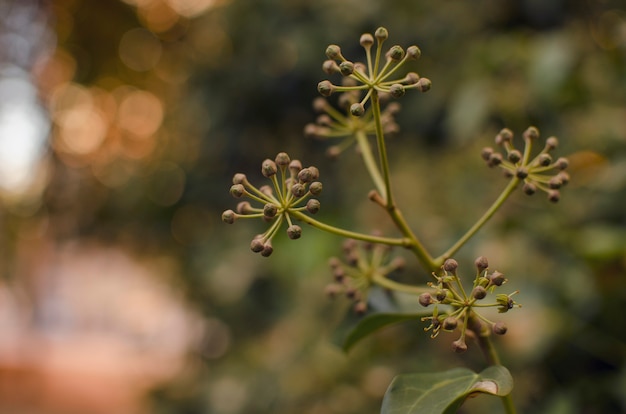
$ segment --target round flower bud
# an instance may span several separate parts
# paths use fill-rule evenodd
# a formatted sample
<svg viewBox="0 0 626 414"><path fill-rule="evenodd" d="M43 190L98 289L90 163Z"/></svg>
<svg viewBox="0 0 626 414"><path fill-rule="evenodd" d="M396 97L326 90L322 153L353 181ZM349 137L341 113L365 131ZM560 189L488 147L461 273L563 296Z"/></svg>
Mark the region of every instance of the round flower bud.
<svg viewBox="0 0 626 414"><path fill-rule="evenodd" d="M515 174L517 178L522 179L524 179L529 176L528 175L529 173L527 168L525 167L518 167Z"/></svg>
<svg viewBox="0 0 626 414"><path fill-rule="evenodd" d="M444 270L453 274L456 275L456 271L458 267L458 262L455 260L450 258L444 261L443 268Z"/></svg>
<svg viewBox="0 0 626 414"><path fill-rule="evenodd" d="M222 221L223 221L228 224L233 224L236 219L237 219L237 215L234 211L229 209L230 210L227 210L222 213Z"/></svg>
<svg viewBox="0 0 626 414"><path fill-rule="evenodd" d="M506 279L502 273L497 271L492 272L489 276L488 274L489 283L492 285L499 286L503 285L506 281Z"/></svg>
<svg viewBox="0 0 626 414"><path fill-rule="evenodd" d="M409 59L414 59L412 60L418 59L421 55L421 51L418 46L413 45L411 46L409 46L407 50L407 55Z"/></svg>
<svg viewBox="0 0 626 414"><path fill-rule="evenodd" d="M488 263L488 259L484 256L479 256L481 257L476 258L474 263L479 273L482 272L487 269L489 265Z"/></svg>
<svg viewBox="0 0 626 414"><path fill-rule="evenodd" d="M523 192L528 195L534 195L537 190L537 188L535 184L530 182L525 182L523 186Z"/></svg>
<svg viewBox="0 0 626 414"><path fill-rule="evenodd" d="M552 150L556 148L558 145L558 140L556 137L552 136L546 140L546 148L547 146L548 150Z"/></svg>
<svg viewBox="0 0 626 414"><path fill-rule="evenodd" d="M494 152L494 150L490 147L484 147L481 151L481 156L483 160L488 161L489 161L491 156Z"/></svg>
<svg viewBox="0 0 626 414"><path fill-rule="evenodd" d="M452 347L455 353L462 353L466 352L468 348L464 340L462 339L458 339L452 343Z"/></svg>
<svg viewBox="0 0 626 414"><path fill-rule="evenodd" d="M562 185L562 183L559 176L558 175L554 175L556 176L551 177L548 182L548 185L550 189L559 189Z"/></svg>
<svg viewBox="0 0 626 414"><path fill-rule="evenodd" d="M550 190L548 193L548 200L554 203L558 202L560 199L560 192L557 190Z"/></svg>
<svg viewBox="0 0 626 414"><path fill-rule="evenodd" d="M513 133L510 129L506 128L503 128L496 136L495 141L497 145L501 145L505 142L511 142L513 138Z"/></svg>
<svg viewBox="0 0 626 414"><path fill-rule="evenodd" d="M425 293L420 294L418 298L419 303L424 307L428 307L430 305L434 303L434 301L430 293L425 292Z"/></svg>
<svg viewBox="0 0 626 414"><path fill-rule="evenodd" d="M373 44L374 40L373 36L369 33L365 33L361 35L360 40L361 47L368 48Z"/></svg>
<svg viewBox="0 0 626 414"><path fill-rule="evenodd" d="M448 298L452 299L452 293L447 289L441 289L443 290L438 290L436 293L436 297L437 301L442 302L440 303L445 303Z"/></svg>
<svg viewBox="0 0 626 414"><path fill-rule="evenodd" d="M565 169L569 166L569 162L567 158L561 157L556 160L555 165L558 169L563 170Z"/></svg>
<svg viewBox="0 0 626 414"><path fill-rule="evenodd" d="M316 199L309 199L306 205L306 209L309 213L314 214L316 214L320 209L320 202Z"/></svg>
<svg viewBox="0 0 626 414"><path fill-rule="evenodd" d="M243 185L241 184L233 184L230 189L230 193L233 197L238 198L242 197L245 193L245 189Z"/></svg>
<svg viewBox="0 0 626 414"><path fill-rule="evenodd" d="M253 252L257 253L261 252L264 248L264 243L261 237L255 237L251 242L250 247Z"/></svg>
<svg viewBox="0 0 626 414"><path fill-rule="evenodd" d="M326 50L326 55L329 59L336 60L341 60L342 56L340 47L337 45L329 45Z"/></svg>
<svg viewBox="0 0 626 414"><path fill-rule="evenodd" d="M411 85L416 84L419 80L420 79L419 75L415 72L409 72L405 77L405 83L409 85Z"/></svg>
<svg viewBox="0 0 626 414"><path fill-rule="evenodd" d="M325 80L318 83L318 92L323 96L327 97L331 95L334 91L334 86L330 81L326 80Z"/></svg>
<svg viewBox="0 0 626 414"><path fill-rule="evenodd" d="M304 184L300 183L296 183L291 187L291 191L294 196L297 197L301 197L305 195L306 193L306 188Z"/></svg>
<svg viewBox="0 0 626 414"><path fill-rule="evenodd" d="M350 106L350 113L354 116L359 117L363 115L365 111L363 104L359 103L355 103Z"/></svg>
<svg viewBox="0 0 626 414"><path fill-rule="evenodd" d="M483 299L487 296L487 292L485 288L479 285L480 286L476 286L472 291L472 295L475 299L479 300Z"/></svg>
<svg viewBox="0 0 626 414"><path fill-rule="evenodd" d="M346 273L343 267L338 267L334 269L333 270L333 277L337 282L341 282L344 280Z"/></svg>
<svg viewBox="0 0 626 414"><path fill-rule="evenodd" d="M323 183L315 181L317 182L312 182L309 187L309 192L310 190L311 194L316 196L320 194L322 191L322 184Z"/></svg>
<svg viewBox="0 0 626 414"><path fill-rule="evenodd" d="M375 32L375 36L379 41L383 41L387 39L388 37L388 33L387 29L383 27L379 27Z"/></svg>
<svg viewBox="0 0 626 414"><path fill-rule="evenodd" d="M244 184L247 180L246 175L242 173L238 173L233 176L233 181L232 179L233 184Z"/></svg>
<svg viewBox="0 0 626 414"><path fill-rule="evenodd" d="M292 176L296 176L299 172L303 168L301 162L298 160L292 160L289 165L289 169Z"/></svg>
<svg viewBox="0 0 626 414"><path fill-rule="evenodd" d="M543 166L547 166L551 164L552 160L552 158L549 154L545 153L543 153L538 156L538 161L539 165Z"/></svg>
<svg viewBox="0 0 626 414"><path fill-rule="evenodd" d="M297 176L298 179L300 183L307 183L312 181L313 179L313 172L309 169L311 168L303 168L305 169L300 170Z"/></svg>
<svg viewBox="0 0 626 414"><path fill-rule="evenodd" d="M236 211L239 214L248 214L252 212L252 208L250 203L247 201L242 201L237 204Z"/></svg>
<svg viewBox="0 0 626 414"><path fill-rule="evenodd" d="M452 317L448 317L444 319L442 326L443 330L450 331L455 330L458 324L458 320L456 318Z"/></svg>
<svg viewBox="0 0 626 414"><path fill-rule="evenodd" d="M328 284L325 288L324 290L325 294L331 298L333 298L338 294L341 292L342 288L340 285L336 284L332 283L334 284Z"/></svg>
<svg viewBox="0 0 626 414"><path fill-rule="evenodd" d="M367 310L367 304L365 301L361 300L360 300L355 303L354 308L353 308L355 313L359 315L364 315Z"/></svg>
<svg viewBox="0 0 626 414"><path fill-rule="evenodd" d="M405 54L405 53L402 47L398 45L393 45L395 46L391 47L388 53L389 58L395 61L399 61L404 58Z"/></svg>
<svg viewBox="0 0 626 414"><path fill-rule="evenodd" d="M500 165L502 162L502 154L493 152L495 153L490 154L488 162L488 166L490 167L494 167Z"/></svg>
<svg viewBox="0 0 626 414"><path fill-rule="evenodd" d="M420 78L416 85L417 85L417 89L421 92L426 92L431 89L432 83L429 79L425 78Z"/></svg>
<svg viewBox="0 0 626 414"><path fill-rule="evenodd" d="M399 98L405 95L405 90L404 86L398 83L391 85L389 91L391 95L395 98Z"/></svg>
<svg viewBox="0 0 626 414"><path fill-rule="evenodd" d="M562 171L557 174L557 176L561 181L563 186L569 183L570 179L570 178L569 174L564 171Z"/></svg>
<svg viewBox="0 0 626 414"><path fill-rule="evenodd" d="M289 238L293 240L298 239L301 237L302 230L300 226L296 225L292 225L287 228L287 233Z"/></svg>
<svg viewBox="0 0 626 414"><path fill-rule="evenodd" d="M331 269L333 269L337 268L341 266L341 262L339 258L335 257L332 257L328 259L328 264Z"/></svg>
<svg viewBox="0 0 626 414"><path fill-rule="evenodd" d="M500 335L504 335L507 331L507 326L502 322L497 322L493 325L492 329L494 333L495 334Z"/></svg>
<svg viewBox="0 0 626 414"><path fill-rule="evenodd" d="M354 63L353 63L349 61L343 61L339 66L340 73L344 76L348 76L352 74L354 71Z"/></svg>
<svg viewBox="0 0 626 414"><path fill-rule="evenodd" d="M539 138L539 131L536 127L532 126L530 126L524 131L523 135L524 139L535 140Z"/></svg>
<svg viewBox="0 0 626 414"><path fill-rule="evenodd" d="M273 252L273 248L270 241L269 240L264 244L263 248L260 252L263 257L269 257Z"/></svg>
<svg viewBox="0 0 626 414"><path fill-rule="evenodd" d="M278 153L275 159L275 163L280 167L284 167L288 166L291 161L289 156L288 154L284 152L279 152L281 153Z"/></svg>
<svg viewBox="0 0 626 414"><path fill-rule="evenodd" d="M329 108L329 105L327 100L321 97L316 97L313 101L312 106L315 112L321 113L322 112Z"/></svg>
<svg viewBox="0 0 626 414"><path fill-rule="evenodd" d="M264 185L259 188L259 191L269 197L271 197L273 194L273 188L268 185Z"/></svg>
<svg viewBox="0 0 626 414"><path fill-rule="evenodd" d="M339 67L335 61L333 60L325 60L322 66L322 70L326 73L330 75L339 72Z"/></svg>
<svg viewBox="0 0 626 414"><path fill-rule="evenodd" d="M263 209L263 214L265 218L270 218L270 219L275 217L278 211L278 207L275 204L271 203L266 203Z"/></svg>
<svg viewBox="0 0 626 414"><path fill-rule="evenodd" d="M263 175L268 178L276 174L277 172L277 166L275 162L269 159L267 159L263 161L261 170Z"/></svg>
<svg viewBox="0 0 626 414"><path fill-rule="evenodd" d="M522 156L521 152L518 150L513 150L508 153L507 157L510 162L515 163L519 162L521 160Z"/></svg>

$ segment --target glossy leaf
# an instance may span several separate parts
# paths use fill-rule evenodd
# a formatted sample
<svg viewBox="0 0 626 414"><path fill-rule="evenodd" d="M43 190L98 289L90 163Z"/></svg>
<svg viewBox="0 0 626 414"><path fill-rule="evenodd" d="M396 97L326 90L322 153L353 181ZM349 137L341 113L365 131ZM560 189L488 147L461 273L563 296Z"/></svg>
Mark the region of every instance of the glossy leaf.
<svg viewBox="0 0 626 414"><path fill-rule="evenodd" d="M455 414L467 397L474 394L482 393L500 396L508 395L513 387L513 379L508 370L502 366L492 366L479 373L477 373L465 368L458 368L438 373L420 373L400 375L394 378L386 392L380 414Z"/></svg>

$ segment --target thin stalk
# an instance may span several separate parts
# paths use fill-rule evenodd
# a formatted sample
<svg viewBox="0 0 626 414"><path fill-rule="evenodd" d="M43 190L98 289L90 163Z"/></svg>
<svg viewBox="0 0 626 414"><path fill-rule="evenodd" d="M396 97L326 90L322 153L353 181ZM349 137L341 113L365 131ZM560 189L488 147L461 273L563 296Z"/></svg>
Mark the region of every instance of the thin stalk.
<svg viewBox="0 0 626 414"><path fill-rule="evenodd" d="M404 238L395 238L375 236L351 231L332 226L318 221L307 215L299 211L290 210L289 214L296 218L321 230L344 237L352 239L375 243L395 246L410 247L411 245L411 240Z"/></svg>
<svg viewBox="0 0 626 414"><path fill-rule="evenodd" d="M398 291L412 294L419 295L425 292L431 291L433 288L409 285L397 282L389 279L379 274L374 274L372 277L371 282L380 286L394 291Z"/></svg>
<svg viewBox="0 0 626 414"><path fill-rule="evenodd" d="M386 197L385 183L377 165L369 142L366 135L363 131L359 130L354 134L361 153L364 163L373 182L379 194L384 198Z"/></svg>
<svg viewBox="0 0 626 414"><path fill-rule="evenodd" d="M515 189L521 180L517 177L513 177L507 186L489 208L467 232L445 252L441 255L434 259L435 267L439 267L445 260L449 258L455 253L470 239L474 236L477 232L495 213L504 203Z"/></svg>

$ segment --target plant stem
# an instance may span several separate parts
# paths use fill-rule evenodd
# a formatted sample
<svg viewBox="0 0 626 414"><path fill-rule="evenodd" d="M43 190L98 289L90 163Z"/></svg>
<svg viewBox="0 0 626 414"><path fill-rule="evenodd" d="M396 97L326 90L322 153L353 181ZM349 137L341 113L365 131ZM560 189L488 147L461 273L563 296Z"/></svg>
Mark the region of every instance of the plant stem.
<svg viewBox="0 0 626 414"><path fill-rule="evenodd" d="M368 242L389 245L406 247L409 248L413 242L407 238L395 238L375 236L351 231L332 226L321 222L299 211L294 211L292 210L288 213L299 220L307 223L321 230L351 239L360 240Z"/></svg>
<svg viewBox="0 0 626 414"><path fill-rule="evenodd" d="M358 130L355 134L355 137L363 158L364 163L373 182L377 190L382 197L386 199L386 186L376 163L376 161L373 155L371 147L366 134L362 130Z"/></svg>
<svg viewBox="0 0 626 414"><path fill-rule="evenodd" d="M372 277L371 282L378 285L391 290L403 292L418 295L433 290L430 288L404 284L389 279L379 274L374 274Z"/></svg>
<svg viewBox="0 0 626 414"><path fill-rule="evenodd" d="M470 239L474 236L477 232L495 213L504 203L515 189L521 180L517 177L513 177L507 186L489 208L467 232L445 252L434 260L435 267L441 266L445 260L451 257L455 253Z"/></svg>
<svg viewBox="0 0 626 414"><path fill-rule="evenodd" d="M385 202L385 207L396 226L402 233L406 237L410 239L410 243L408 247L412 250L417 258L425 269L432 271L436 270L440 265L435 262L408 225L401 212L396 206L394 202L391 187L390 172L383 129L382 125L380 103L377 90L373 90L371 97L371 107L375 123L376 136L379 155L380 167L382 172L385 190L384 196Z"/></svg>

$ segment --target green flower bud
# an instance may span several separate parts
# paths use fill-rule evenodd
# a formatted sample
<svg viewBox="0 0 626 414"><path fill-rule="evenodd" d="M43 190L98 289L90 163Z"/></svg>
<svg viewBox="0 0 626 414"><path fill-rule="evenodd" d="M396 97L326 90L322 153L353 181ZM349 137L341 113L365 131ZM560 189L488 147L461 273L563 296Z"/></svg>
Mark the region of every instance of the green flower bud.
<svg viewBox="0 0 626 414"><path fill-rule="evenodd" d="M405 55L405 53L402 47L398 45L395 45L389 49L388 55L390 59L395 61L399 61L403 59Z"/></svg>
<svg viewBox="0 0 626 414"><path fill-rule="evenodd" d="M365 111L363 104L359 103L355 103L351 105L350 109L350 113L354 116L359 117L363 115Z"/></svg>
<svg viewBox="0 0 626 414"><path fill-rule="evenodd" d="M362 47L367 48L371 47L374 41L374 40L373 36L369 33L365 33L361 35L360 39L360 43Z"/></svg>
<svg viewBox="0 0 626 414"><path fill-rule="evenodd" d="M237 215L234 211L229 209L230 210L227 210L222 213L222 221L223 221L228 224L233 224L236 219L237 219Z"/></svg>
<svg viewBox="0 0 626 414"><path fill-rule="evenodd" d="M398 83L391 85L389 91L391 95L395 98L399 98L405 95L405 89L403 85Z"/></svg>
<svg viewBox="0 0 626 414"><path fill-rule="evenodd" d="M320 194L322 191L322 183L317 181L312 183L311 183L309 187L309 190L311 194L316 196Z"/></svg>
<svg viewBox="0 0 626 414"><path fill-rule="evenodd" d="M375 36L379 41L383 41L387 39L388 37L388 33L387 29L383 27L379 27L375 32Z"/></svg>
<svg viewBox="0 0 626 414"><path fill-rule="evenodd" d="M241 184L233 184L230 189L230 193L233 197L238 198L242 197L245 193L245 189L243 185Z"/></svg>
<svg viewBox="0 0 626 414"><path fill-rule="evenodd" d="M320 202L316 199L309 199L306 205L306 209L309 213L314 214L316 214L320 209Z"/></svg>
<svg viewBox="0 0 626 414"><path fill-rule="evenodd" d="M263 211L264 217L270 219L275 217L278 211L278 207L274 204L272 203L268 203L264 205Z"/></svg>
<svg viewBox="0 0 626 414"><path fill-rule="evenodd" d="M288 154L284 152L279 152L281 153L278 153L275 159L276 166L277 165L281 167L287 167L291 161L289 156Z"/></svg>
<svg viewBox="0 0 626 414"><path fill-rule="evenodd" d="M447 331L453 331L458 325L458 321L456 318L452 317L448 317L444 319L442 326L443 329Z"/></svg>
<svg viewBox="0 0 626 414"><path fill-rule="evenodd" d="M342 60L341 48L337 45L332 44L328 46L325 53L328 58L334 60Z"/></svg>
<svg viewBox="0 0 626 414"><path fill-rule="evenodd" d="M420 294L418 298L419 303L424 307L427 307L435 302L432 297L430 293L426 292L421 294Z"/></svg>
<svg viewBox="0 0 626 414"><path fill-rule="evenodd" d="M349 61L343 61L339 66L340 73L344 76L348 76L352 74L354 72L355 64Z"/></svg>
<svg viewBox="0 0 626 414"><path fill-rule="evenodd" d="M479 285L479 286L474 287L474 289L472 291L472 297L473 297L478 300L482 300L483 299L487 296L487 292L485 288L484 287Z"/></svg>
<svg viewBox="0 0 626 414"><path fill-rule="evenodd" d="M417 83L417 89L421 92L426 92L430 90L432 85L431 81L429 79L425 78L420 78L418 82Z"/></svg>
<svg viewBox="0 0 626 414"><path fill-rule="evenodd" d="M276 174L277 172L277 166L275 162L269 159L267 159L263 161L261 170L263 175L268 178Z"/></svg>
<svg viewBox="0 0 626 414"><path fill-rule="evenodd" d="M331 95L334 92L335 88L333 84L329 81L325 80L318 83L318 92L323 96L327 97Z"/></svg>
<svg viewBox="0 0 626 414"><path fill-rule="evenodd" d="M412 45L407 49L407 54L408 58L414 60L418 59L421 55L421 51L418 46Z"/></svg>
<svg viewBox="0 0 626 414"><path fill-rule="evenodd" d="M530 126L524 131L523 135L524 139L535 140L539 138L539 131L536 127L532 126Z"/></svg>
<svg viewBox="0 0 626 414"><path fill-rule="evenodd" d="M493 325L492 329L494 333L495 334L499 335L503 335L506 334L507 330L507 326L502 322L497 322Z"/></svg>
<svg viewBox="0 0 626 414"><path fill-rule="evenodd" d="M488 266L488 261L486 257L485 256L481 256L477 258L476 258L474 263L478 271L478 273L480 273L487 269L489 265Z"/></svg>
<svg viewBox="0 0 626 414"><path fill-rule="evenodd" d="M296 225L292 225L287 228L287 233L289 238L293 240L298 239L301 237L302 230L300 226Z"/></svg>

